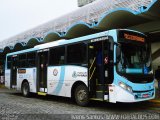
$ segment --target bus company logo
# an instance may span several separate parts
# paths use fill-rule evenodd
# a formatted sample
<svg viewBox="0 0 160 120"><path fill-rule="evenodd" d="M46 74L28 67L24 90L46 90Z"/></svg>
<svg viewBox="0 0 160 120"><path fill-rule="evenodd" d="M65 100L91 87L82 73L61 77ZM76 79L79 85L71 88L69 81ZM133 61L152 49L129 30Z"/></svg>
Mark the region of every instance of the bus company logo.
<svg viewBox="0 0 160 120"><path fill-rule="evenodd" d="M56 69L53 70L53 75L56 76L57 76L58 72L58 70Z"/></svg>
<svg viewBox="0 0 160 120"><path fill-rule="evenodd" d="M76 78L77 76L77 74L75 70L72 75L73 78Z"/></svg>
<svg viewBox="0 0 160 120"><path fill-rule="evenodd" d="M72 75L73 78L80 77L87 77L87 72L78 72L74 71Z"/></svg>

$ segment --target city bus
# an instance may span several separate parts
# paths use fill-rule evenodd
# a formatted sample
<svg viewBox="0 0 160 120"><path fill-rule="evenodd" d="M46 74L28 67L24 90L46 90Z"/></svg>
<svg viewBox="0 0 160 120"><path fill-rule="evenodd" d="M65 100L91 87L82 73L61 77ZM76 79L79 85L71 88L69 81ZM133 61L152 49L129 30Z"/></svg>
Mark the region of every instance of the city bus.
<svg viewBox="0 0 160 120"><path fill-rule="evenodd" d="M12 88L18 90L22 92L23 96L29 97L31 93L35 93L39 95L52 95L57 96L68 97L73 98L78 105L82 106L86 106L90 100L104 101L113 103L122 102L129 103L149 100L155 98L155 93L153 72L151 62L151 47L148 39L146 35L142 33L136 31L125 29L115 29L111 30L71 39L68 40L64 39L38 45L32 48L15 52L9 53L6 55L5 72L5 86L10 89Z"/></svg>

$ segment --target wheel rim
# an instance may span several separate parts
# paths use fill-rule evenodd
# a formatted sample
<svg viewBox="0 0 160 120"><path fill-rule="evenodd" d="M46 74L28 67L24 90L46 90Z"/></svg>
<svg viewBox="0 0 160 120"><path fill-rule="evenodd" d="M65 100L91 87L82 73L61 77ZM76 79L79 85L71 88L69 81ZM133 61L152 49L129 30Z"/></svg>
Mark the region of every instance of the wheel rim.
<svg viewBox="0 0 160 120"><path fill-rule="evenodd" d="M78 101L82 102L87 101L87 92L84 90L79 90L77 94Z"/></svg>
<svg viewBox="0 0 160 120"><path fill-rule="evenodd" d="M25 83L23 89L23 94L26 95L27 95L28 91L28 87Z"/></svg>

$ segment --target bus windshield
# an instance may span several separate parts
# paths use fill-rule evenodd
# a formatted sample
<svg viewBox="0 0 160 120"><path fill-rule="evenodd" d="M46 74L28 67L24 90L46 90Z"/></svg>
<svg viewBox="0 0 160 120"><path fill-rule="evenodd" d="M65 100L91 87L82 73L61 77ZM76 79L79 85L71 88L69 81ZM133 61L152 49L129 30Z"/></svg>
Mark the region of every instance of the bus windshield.
<svg viewBox="0 0 160 120"><path fill-rule="evenodd" d="M137 45L130 43L121 43L121 57L119 62L118 63L118 70L120 73L129 74L149 74L153 73L151 71L151 56L149 48L147 44L145 45L146 44L141 45Z"/></svg>

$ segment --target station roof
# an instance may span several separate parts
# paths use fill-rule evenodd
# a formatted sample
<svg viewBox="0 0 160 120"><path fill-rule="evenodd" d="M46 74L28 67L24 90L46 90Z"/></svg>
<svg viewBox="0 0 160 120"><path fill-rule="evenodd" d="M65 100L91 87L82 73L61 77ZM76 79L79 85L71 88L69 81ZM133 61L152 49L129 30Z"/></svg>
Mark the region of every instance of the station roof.
<svg viewBox="0 0 160 120"><path fill-rule="evenodd" d="M20 50L33 47L35 45L44 43L61 39L69 39L102 31L113 29L126 28L136 30L142 32L147 33L152 36L152 41L156 41L160 35L160 0L140 0L142 1L136 0L111 0L98 0L75 11L69 14L56 19L34 29L28 31L19 35L6 40L0 43L3 51L3 53L8 53L8 52Z"/></svg>

